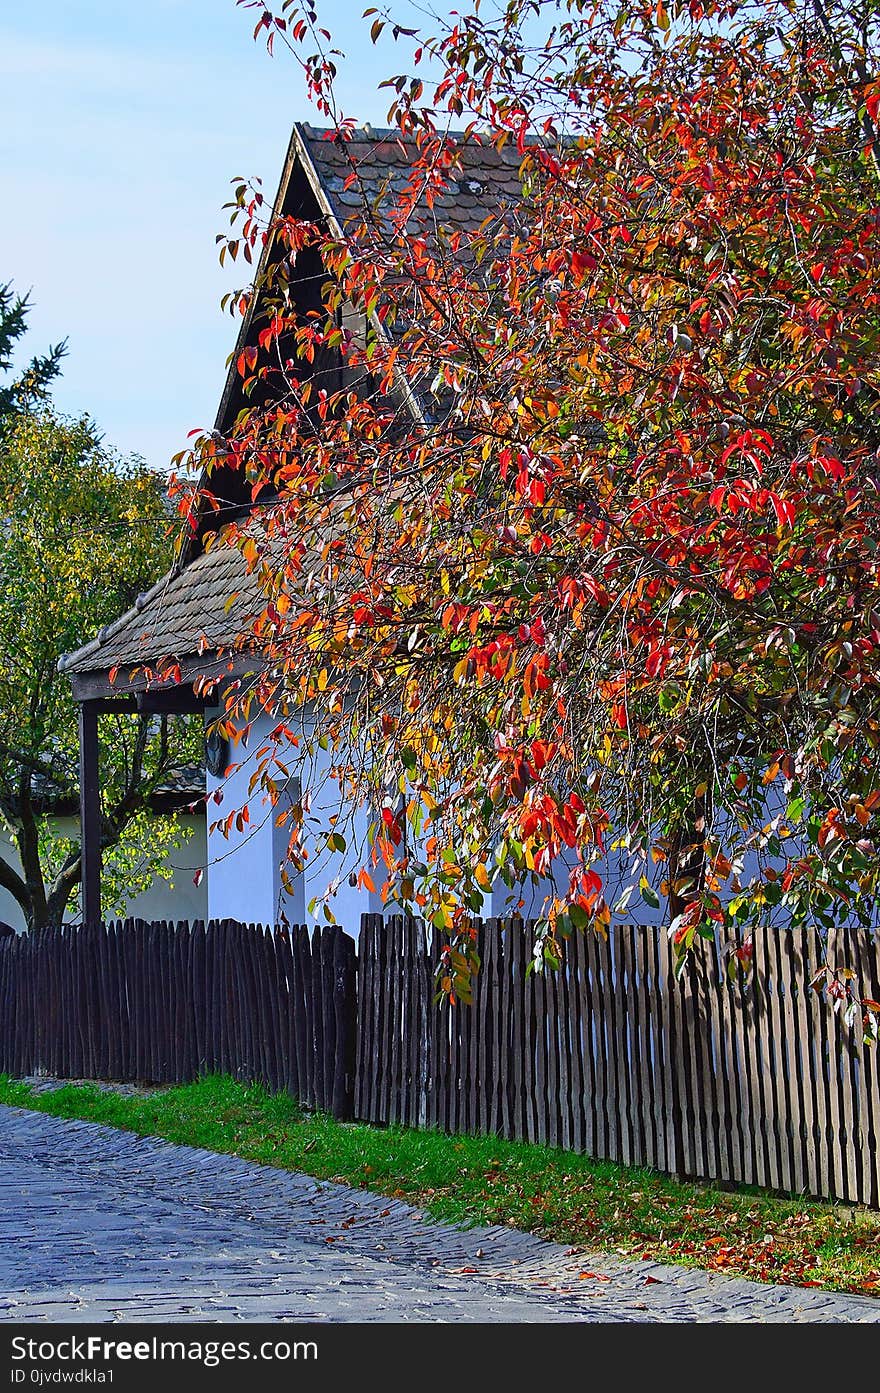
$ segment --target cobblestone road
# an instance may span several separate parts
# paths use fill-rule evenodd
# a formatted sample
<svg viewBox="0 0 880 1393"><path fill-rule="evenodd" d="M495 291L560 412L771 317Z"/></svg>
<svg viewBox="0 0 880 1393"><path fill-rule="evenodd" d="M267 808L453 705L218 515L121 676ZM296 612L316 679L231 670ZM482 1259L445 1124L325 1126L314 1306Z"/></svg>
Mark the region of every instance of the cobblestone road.
<svg viewBox="0 0 880 1393"><path fill-rule="evenodd" d="M413 1207L362 1191L92 1124L0 1107L0 1320L81 1321L293 1320L312 1321L880 1321L880 1302L789 1287L772 1287L703 1272L574 1252L501 1226L464 1231L427 1221Z"/></svg>

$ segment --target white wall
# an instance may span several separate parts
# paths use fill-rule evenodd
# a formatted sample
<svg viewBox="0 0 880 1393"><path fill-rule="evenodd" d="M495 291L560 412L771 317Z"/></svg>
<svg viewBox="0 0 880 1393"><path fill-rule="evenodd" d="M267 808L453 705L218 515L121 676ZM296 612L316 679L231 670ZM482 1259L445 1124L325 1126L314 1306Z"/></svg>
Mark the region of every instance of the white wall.
<svg viewBox="0 0 880 1393"><path fill-rule="evenodd" d="M193 920L206 918L208 905L207 887L204 878L198 887L192 881L197 869L205 865L207 852L206 821L203 814L182 814L179 819L182 826L189 834L181 848L169 851L164 863L174 869L171 882L157 876L150 889L130 899L125 912L126 916L146 919ZM16 901L7 891L0 889L0 918L20 931L25 927L24 917ZM20 871L21 866L16 846L6 831L0 828L0 856ZM78 819L70 817L53 819L59 835L76 839L79 833ZM68 920L78 917L72 909L64 916Z"/></svg>
<svg viewBox="0 0 880 1393"><path fill-rule="evenodd" d="M267 716L259 716L252 723L247 746L230 745L230 773L220 777L207 773L207 859L208 918L231 918L251 923L273 924L279 919L281 882L275 853L278 829L274 824L275 816L268 797L257 792L251 797L247 785L256 765L255 755L272 727ZM247 807L249 820L239 831L234 826L227 836L213 824ZM301 919L300 905L295 903L293 922ZM215 718L217 711L206 713L207 721Z"/></svg>
<svg viewBox="0 0 880 1393"><path fill-rule="evenodd" d="M258 755L278 719L265 713L253 718L245 745L231 743L229 757L232 772L221 778L208 773L208 840L207 873L209 917L239 919L245 922L273 924L285 920L290 923L324 922L322 914L310 915L308 903L333 883L336 887L331 903L336 919L352 936L357 937L362 913L382 909L379 897L349 884L349 879L364 861L367 819L364 809L348 815L343 811L337 828L346 839L346 851L318 854L316 849L332 826L329 818L340 812L337 784L328 775L333 755L315 746L313 754L305 757L275 805L257 786L251 794L247 785L258 766ZM305 840L310 853L304 872L296 875L286 863L290 824L276 826L277 815L304 794L311 796L307 825L312 834ZM249 820L238 829L234 825L227 836L213 824L246 806ZM280 876L283 865L293 886L292 896L284 889ZM304 741L315 734L309 724L303 732ZM214 710L205 716L209 722L218 714Z"/></svg>
<svg viewBox="0 0 880 1393"><path fill-rule="evenodd" d="M381 896L350 885L349 878L363 865L369 865L366 834L367 810L346 808L334 779L328 776L333 754L318 748L313 727L306 720L301 731L301 751L310 740L314 748L297 768L304 790L311 790L312 801L306 815L311 855L301 875L289 874L295 888L292 896L283 890L280 871L285 863L289 826L275 827L275 814L300 791L288 790L273 812L267 797L258 791L249 796L247 784L256 766L256 756L278 719L265 713L253 721L246 749L233 745L229 759L241 767L226 779L208 778L208 792L221 794L220 804L208 803L208 823L248 805L250 822L240 831L232 831L227 841L219 831L208 832L207 874L209 915L271 924L286 918L289 923L324 922L320 913L309 914L308 903L334 884L332 906L336 919L356 938L363 912L382 912ZM625 911L612 916L633 924L658 924L668 920L668 907L663 895L656 909L643 899L637 887L641 867L631 865L624 851L610 852L595 865L612 911L626 886L634 885ZM554 889L548 879L537 886L524 885L513 895L500 879L484 897L483 915L510 916L518 899L525 901L518 912L527 918L540 916L546 894ZM332 826L330 819L336 814L348 847L344 853L316 852L315 848ZM566 858L558 859L556 874L556 894L568 888ZM745 884L757 870L757 856L748 854L740 877ZM665 869L649 863L648 876L656 892ZM768 793L768 819L776 809ZM377 886L381 886L381 869L372 875Z"/></svg>
<svg viewBox="0 0 880 1393"><path fill-rule="evenodd" d="M368 862L366 810L346 808L335 780L329 776L333 755L318 748L313 727L307 719L300 730L300 754L309 742L314 746L309 756L294 757L298 778L283 794L273 811L269 798L257 788L251 795L247 786L278 717L263 713L252 721L246 747L231 744L229 760L235 768L225 779L208 775L208 824L248 806L249 822L226 837L218 830L208 831L207 879L209 916L272 924L285 919L290 923L324 922L320 912L309 914L308 905L314 897L322 895L330 884L336 886L331 902L336 919L356 938L363 912L382 912L381 896L349 884L349 877ZM275 826L276 814L291 801L300 801L299 777L304 790L312 792L306 825L314 834L305 841L311 853L302 874L288 873L295 889L292 895L283 890L280 871L285 862L290 825ZM484 897L483 914L505 917L516 911L526 918L539 917L552 886L548 878L537 886L522 885L514 895L500 879ZM595 866L603 881L605 896L613 908L625 886L640 876L637 868L634 875L623 852L609 853ZM653 909L634 888L624 918L635 924L662 923L668 912L664 899ZM340 815L336 827L347 840L346 852L316 852L316 846L331 828L333 815ZM568 881L566 858L559 858L555 893L565 892ZM649 878L658 883L662 872L654 868ZM372 875L377 887L381 885L382 870ZM522 898L523 908L514 911L515 901ZM208 712L208 721L218 713Z"/></svg>

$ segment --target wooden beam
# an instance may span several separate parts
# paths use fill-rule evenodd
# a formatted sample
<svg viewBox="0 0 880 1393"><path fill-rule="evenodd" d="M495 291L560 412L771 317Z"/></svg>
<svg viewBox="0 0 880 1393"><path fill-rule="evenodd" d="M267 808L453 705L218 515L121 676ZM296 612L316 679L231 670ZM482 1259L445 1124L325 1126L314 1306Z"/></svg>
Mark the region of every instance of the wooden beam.
<svg viewBox="0 0 880 1393"><path fill-rule="evenodd" d="M98 923L101 918L101 818L99 776L98 722L97 703L85 701L79 707L79 759L82 913L84 923Z"/></svg>
<svg viewBox="0 0 880 1393"><path fill-rule="evenodd" d="M266 665L265 656L258 654L235 653L223 658L207 655L180 660L181 682L173 686L150 683L140 674L134 682L129 682L121 671L117 673L115 681L111 684L108 670L75 671L69 674L74 700L80 702L102 699L111 700L128 695L168 692L170 701L173 691L192 697L192 684L200 677L218 681L220 685L211 696L211 705L218 701L217 692L223 689L224 680L232 681L257 675Z"/></svg>
<svg viewBox="0 0 880 1393"><path fill-rule="evenodd" d="M205 696L196 694L191 686L183 686L170 689L149 689L136 695L136 705L138 712L153 714L184 714L204 711L209 702ZM217 700L215 696L211 704Z"/></svg>

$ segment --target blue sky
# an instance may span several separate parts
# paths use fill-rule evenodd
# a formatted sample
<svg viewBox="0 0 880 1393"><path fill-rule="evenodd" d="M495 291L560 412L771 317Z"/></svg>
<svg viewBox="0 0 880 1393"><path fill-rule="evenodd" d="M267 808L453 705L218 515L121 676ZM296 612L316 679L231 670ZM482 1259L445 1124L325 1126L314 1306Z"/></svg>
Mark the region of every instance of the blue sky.
<svg viewBox="0 0 880 1393"><path fill-rule="evenodd" d="M165 468L191 429L212 424L237 326L218 306L223 292L242 278L218 268L214 238L225 225L222 210L232 177L259 175L273 194L294 119L316 119L289 54L271 58L251 40L255 15L225 0L42 0L30 6L4 5L0 14L0 159L4 194L0 225L0 277L33 294L29 350L69 337L69 355L54 399L66 413L90 412L111 445ZM384 125L390 96L377 83L403 66L403 56L381 43L378 56L361 15L369 0L325 0L319 11L347 57L339 90L345 113Z"/></svg>

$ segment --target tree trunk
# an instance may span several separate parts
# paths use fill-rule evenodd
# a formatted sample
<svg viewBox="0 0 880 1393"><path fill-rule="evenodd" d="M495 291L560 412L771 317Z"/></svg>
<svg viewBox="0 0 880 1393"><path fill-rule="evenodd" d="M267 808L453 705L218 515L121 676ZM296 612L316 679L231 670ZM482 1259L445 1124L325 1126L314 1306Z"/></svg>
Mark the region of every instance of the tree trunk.
<svg viewBox="0 0 880 1393"><path fill-rule="evenodd" d="M44 879L39 856L39 839L37 822L32 809L29 789L22 790L20 822L16 832L16 840L22 865L23 875L29 898L29 907L25 910L29 928L40 928L49 922L47 915L48 910Z"/></svg>
<svg viewBox="0 0 880 1393"><path fill-rule="evenodd" d="M28 923L30 923L32 908L30 893L22 876L4 859L0 857L0 887L8 891L13 897L21 909Z"/></svg>
<svg viewBox="0 0 880 1393"><path fill-rule="evenodd" d="M683 912L687 905L703 888L705 877L705 855L706 821L708 814L707 795L696 798L679 825L671 835L668 866L668 900L671 922Z"/></svg>
<svg viewBox="0 0 880 1393"><path fill-rule="evenodd" d="M61 924L71 895L81 880L81 858L78 850L70 855L57 875L50 888L47 900L47 918L50 923Z"/></svg>

